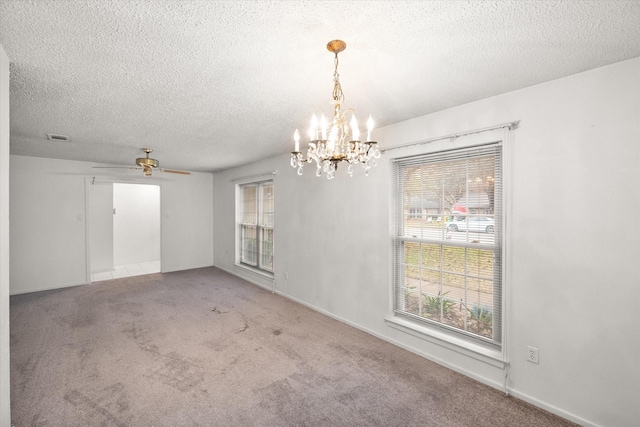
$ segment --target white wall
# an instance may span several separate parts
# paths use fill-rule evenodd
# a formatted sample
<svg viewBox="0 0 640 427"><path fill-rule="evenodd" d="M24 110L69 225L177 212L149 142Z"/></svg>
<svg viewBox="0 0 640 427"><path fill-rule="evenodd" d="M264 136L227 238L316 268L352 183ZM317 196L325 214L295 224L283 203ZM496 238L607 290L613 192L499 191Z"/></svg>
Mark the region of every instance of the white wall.
<svg viewBox="0 0 640 427"><path fill-rule="evenodd" d="M85 221L85 178L95 176L102 180L111 179L122 182L157 184L161 186L162 234L162 271L167 272L202 267L212 265L213 255L212 233L213 227L213 174L197 173L188 176L157 173L147 179L138 171L127 171L117 175L91 168L95 164L82 162L11 155L10 169L11 235L11 293L16 294L83 284L87 282L87 257Z"/></svg>
<svg viewBox="0 0 640 427"><path fill-rule="evenodd" d="M160 187L155 185L128 184L116 183L113 186L113 204L115 211L113 218L113 232L114 264L121 265L160 260L161 251L160 228Z"/></svg>
<svg viewBox="0 0 640 427"><path fill-rule="evenodd" d="M640 327L637 315L640 308L640 223L635 220L640 209L640 58L590 71L381 128L374 135L384 148L521 119L520 127L511 133L508 158L507 230L506 325L505 354L509 361L507 387L516 396L585 425L632 426L640 417ZM214 175L215 208L214 264L268 287L272 283L243 273L234 266L235 236L234 211L234 179L279 169L275 182L275 289L280 293L496 387L503 386L503 369L390 327L383 320L391 314L391 235L390 206L392 171L390 159L408 152L408 148L388 151L378 168L365 179L360 172L350 179L342 170L334 181L316 178L311 168L300 178L290 166L288 154ZM539 365L525 361L528 344L540 349ZM456 143L446 141L422 147L423 153Z"/></svg>
<svg viewBox="0 0 640 427"><path fill-rule="evenodd" d="M0 46L0 426L10 426L10 376L9 321L10 255L9 236L10 232L9 219L9 166L10 162L9 149L10 141L9 96L9 60L2 46Z"/></svg>
<svg viewBox="0 0 640 427"><path fill-rule="evenodd" d="M113 183L109 182L96 182L91 183L88 187L88 194L90 202L88 210L90 253L90 267L92 273L98 272L111 271L114 269L114 242L113 225L114 221L113 208Z"/></svg>

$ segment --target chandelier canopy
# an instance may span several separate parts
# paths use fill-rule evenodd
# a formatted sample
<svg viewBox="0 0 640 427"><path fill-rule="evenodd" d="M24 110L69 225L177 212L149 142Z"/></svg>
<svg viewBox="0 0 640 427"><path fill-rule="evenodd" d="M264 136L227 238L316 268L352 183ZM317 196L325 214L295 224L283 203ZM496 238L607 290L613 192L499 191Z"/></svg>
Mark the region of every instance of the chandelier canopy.
<svg viewBox="0 0 640 427"><path fill-rule="evenodd" d="M325 172L327 179L333 179L339 162L344 161L348 163L347 171L349 175L353 176L354 164L361 164L364 168L366 176L371 167L376 166L376 161L381 154L376 142L371 141L371 134L374 124L373 120L370 116L367 122L367 139L363 142L360 138L360 132L357 120L352 109L341 110L344 97L339 79L338 68L338 54L346 49L346 43L340 40L332 40L327 45L327 49L335 54L334 63L335 67L334 72L333 104L334 108L332 121L328 122L323 114L319 120L314 113L308 133L309 141L305 159L300 150L300 134L297 128L294 134L294 150L291 154L291 166L297 169L298 175L303 175L303 164L315 161L317 165L316 176L320 177Z"/></svg>

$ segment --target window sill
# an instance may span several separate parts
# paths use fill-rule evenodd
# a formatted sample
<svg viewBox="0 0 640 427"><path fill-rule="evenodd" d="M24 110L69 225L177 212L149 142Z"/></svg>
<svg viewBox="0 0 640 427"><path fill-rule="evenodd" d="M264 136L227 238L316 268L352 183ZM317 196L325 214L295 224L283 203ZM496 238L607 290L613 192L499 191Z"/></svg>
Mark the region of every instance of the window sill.
<svg viewBox="0 0 640 427"><path fill-rule="evenodd" d="M252 267L244 264L236 263L235 266L236 271L241 270L241 271L250 273L260 278L272 281L274 280L274 274L269 272Z"/></svg>
<svg viewBox="0 0 640 427"><path fill-rule="evenodd" d="M439 328L432 328L426 325L421 325L396 316L390 316L385 318L387 325L392 328L448 349L488 364L495 367L503 369L505 364L501 350L480 343L476 343L438 329Z"/></svg>

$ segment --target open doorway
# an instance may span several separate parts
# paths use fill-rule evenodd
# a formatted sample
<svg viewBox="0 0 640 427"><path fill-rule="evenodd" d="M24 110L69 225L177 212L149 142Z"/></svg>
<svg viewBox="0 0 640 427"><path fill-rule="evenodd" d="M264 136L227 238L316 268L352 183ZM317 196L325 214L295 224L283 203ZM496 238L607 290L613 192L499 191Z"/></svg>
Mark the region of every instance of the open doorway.
<svg viewBox="0 0 640 427"><path fill-rule="evenodd" d="M160 186L156 185L119 183L97 183L91 187L90 204L91 225L90 234L90 250L91 282L161 272Z"/></svg>

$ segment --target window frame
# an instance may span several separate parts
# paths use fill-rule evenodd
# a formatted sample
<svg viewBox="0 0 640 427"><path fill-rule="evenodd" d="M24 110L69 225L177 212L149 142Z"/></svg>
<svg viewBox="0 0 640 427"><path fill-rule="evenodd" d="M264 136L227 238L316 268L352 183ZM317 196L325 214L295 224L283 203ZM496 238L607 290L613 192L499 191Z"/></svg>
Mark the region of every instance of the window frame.
<svg viewBox="0 0 640 427"><path fill-rule="evenodd" d="M453 148L449 144L432 151L421 150L393 160L393 187L392 214L393 228L392 243L391 314L386 320L389 326L443 345L470 350L472 354L482 354L494 360L499 360L503 351L506 327L505 322L506 242L506 188L505 181L507 169L506 154L506 145L503 138L478 141ZM445 246L479 247L468 241L463 244L449 243L443 239L426 239L403 236L404 215L412 216L411 203L405 206L402 188L400 169L409 163L424 160L421 164L426 164L428 159L448 153L463 153L467 150L471 152L485 147L497 148L499 157L496 170L500 176L499 188L500 192L499 211L494 211L495 227L500 230L495 235L494 245L481 245L483 249L490 249L497 253L498 265L494 267L493 289L492 293L494 297L493 308L498 317L493 319L492 337L488 338L448 325L441 321L434 321L399 310L399 289L407 289L403 268L406 264L401 265L398 253L404 251L403 245L407 242L435 245L439 245L442 251ZM445 215L444 211L434 214L421 212L417 217ZM496 279L498 283L498 300L495 299ZM421 290L418 294L419 305L422 301ZM474 215L469 211L467 218ZM468 158L478 157L472 155ZM406 206L409 210L404 212Z"/></svg>
<svg viewBox="0 0 640 427"><path fill-rule="evenodd" d="M237 236L236 242L237 246L236 264L240 266L260 273L268 276L273 277L274 273L274 251L275 217L275 184L273 179L254 181L239 184L237 193L239 197L238 205ZM249 222L245 222L245 203L244 188L256 187L255 205L256 209L255 216L255 223ZM255 250L249 250L249 253L253 253L255 257L255 262L252 262L246 258L245 236L248 229L253 229L255 234L255 246ZM271 186L271 212L265 212L265 206L264 187ZM270 254L265 255L265 242L270 243ZM271 215L270 221L263 221L263 217L266 213ZM264 240L264 233L270 231L270 239ZM269 257L270 262L264 263L265 256Z"/></svg>

